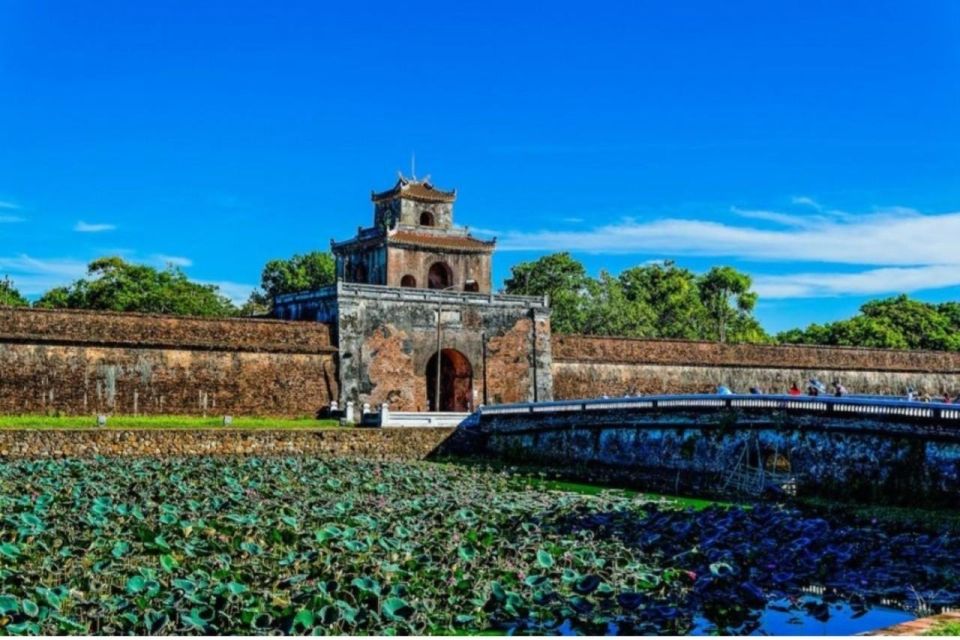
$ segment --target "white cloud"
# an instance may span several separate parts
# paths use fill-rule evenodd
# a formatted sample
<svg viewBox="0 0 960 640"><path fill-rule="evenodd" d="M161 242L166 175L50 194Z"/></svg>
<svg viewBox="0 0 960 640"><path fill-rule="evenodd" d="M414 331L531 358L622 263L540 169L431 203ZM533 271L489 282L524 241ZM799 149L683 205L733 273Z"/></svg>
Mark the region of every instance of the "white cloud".
<svg viewBox="0 0 960 640"><path fill-rule="evenodd" d="M805 196L796 196L791 199L792 203L796 205L803 205L811 207L818 211L822 211L822 207L817 201L812 198Z"/></svg>
<svg viewBox="0 0 960 640"><path fill-rule="evenodd" d="M0 223L19 223L25 221L24 217L19 216L9 215L0 215Z"/></svg>
<svg viewBox="0 0 960 640"><path fill-rule="evenodd" d="M22 207L14 203L7 201L0 201L0 209L14 210L18 210Z"/></svg>
<svg viewBox="0 0 960 640"><path fill-rule="evenodd" d="M922 215L908 209L898 209L857 216L825 219L815 226L783 229L768 229L696 219L664 219L645 222L630 220L581 231L508 232L500 234L500 249L507 251L547 251L568 250L599 254L655 253L673 255L727 257L757 261L817 262L885 266L960 265L960 253L957 249L957 239L960 235L960 212L931 215Z"/></svg>
<svg viewBox="0 0 960 640"><path fill-rule="evenodd" d="M874 269L852 273L804 273L777 275L759 275L754 278L754 289L764 298L833 297L847 295L873 295L893 293L909 293L917 291L960 285L960 270L955 266L926 266L922 267L895 267Z"/></svg>
<svg viewBox="0 0 960 640"><path fill-rule="evenodd" d="M64 285L86 275L86 263L71 259L38 259L23 254L9 257L0 256L0 274L9 275L18 289L26 295L35 295L40 294L55 286Z"/></svg>
<svg viewBox="0 0 960 640"><path fill-rule="evenodd" d="M116 230L116 225L105 223L87 223L83 221L78 221L74 227L74 231L84 233L96 233Z"/></svg>
<svg viewBox="0 0 960 640"><path fill-rule="evenodd" d="M773 211L765 210L744 210L732 206L731 211L735 214L743 218L769 221L786 226L794 226L798 227L809 226L816 223L818 219L822 223L822 219L818 217L804 216Z"/></svg>
<svg viewBox="0 0 960 640"><path fill-rule="evenodd" d="M584 222L584 218L578 217L566 217L562 218L562 222L573 224L576 224Z"/></svg>
<svg viewBox="0 0 960 640"><path fill-rule="evenodd" d="M793 202L812 206L819 212L804 216L776 211L731 209L741 220L718 222L712 220L667 218L644 221L626 218L614 223L580 231L544 230L534 232L500 231L499 249L506 251L570 251L608 255L649 254L736 259L744 261L807 265L803 272L780 274L754 274L755 287L764 299L888 294L960 286L960 252L956 238L960 237L960 211L927 215L906 207L892 207L861 215L826 209L810 198L797 198ZM820 273L810 269L809 264L865 266L865 270L849 272L826 268ZM775 227L752 225L750 219L775 223Z"/></svg>
<svg viewBox="0 0 960 640"><path fill-rule="evenodd" d="M190 259L185 257L162 254L154 254L152 257L153 260L163 265L171 265L177 267L190 267L194 262Z"/></svg>

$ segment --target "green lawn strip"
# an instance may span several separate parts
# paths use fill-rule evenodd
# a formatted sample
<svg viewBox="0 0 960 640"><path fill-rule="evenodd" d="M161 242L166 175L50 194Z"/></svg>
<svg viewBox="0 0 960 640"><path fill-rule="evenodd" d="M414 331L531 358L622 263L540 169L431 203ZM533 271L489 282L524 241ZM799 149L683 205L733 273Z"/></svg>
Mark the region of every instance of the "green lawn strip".
<svg viewBox="0 0 960 640"><path fill-rule="evenodd" d="M941 623L935 626L923 634L925 636L960 636L960 622L947 622L945 623Z"/></svg>
<svg viewBox="0 0 960 640"><path fill-rule="evenodd" d="M227 429L231 428L246 429L312 429L338 427L337 420L321 420L308 418L233 417L231 425L224 427L222 416L203 417L199 416L155 415L145 416L113 415L107 417L107 429L143 428L152 429ZM98 429L95 416L0 415L0 429Z"/></svg>
<svg viewBox="0 0 960 640"><path fill-rule="evenodd" d="M551 480L527 476L526 480L529 485L551 491L559 491L575 493L583 495L598 495L604 492L612 491L626 497L640 497L652 500L664 500L684 508L691 508L695 510L701 510L711 506L732 506L732 503L723 502L698 498L650 493L635 490L588 483L562 480Z"/></svg>
<svg viewBox="0 0 960 640"><path fill-rule="evenodd" d="M511 485L517 489L528 486L541 490L559 491L584 495L598 495L604 492L611 492L630 498L639 496L651 500L664 500L674 503L679 507L701 510L711 506L731 507L736 503L702 498L651 493L609 484L582 482L562 479L556 468L537 466L518 466L485 458L449 458L439 462L455 466L476 467L509 474L511 478Z"/></svg>

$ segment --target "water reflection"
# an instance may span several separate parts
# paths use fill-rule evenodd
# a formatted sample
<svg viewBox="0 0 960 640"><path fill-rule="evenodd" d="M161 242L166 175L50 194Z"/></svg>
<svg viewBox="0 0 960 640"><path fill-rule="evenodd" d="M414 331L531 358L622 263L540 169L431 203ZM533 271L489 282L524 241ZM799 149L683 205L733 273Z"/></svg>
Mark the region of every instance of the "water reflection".
<svg viewBox="0 0 960 640"><path fill-rule="evenodd" d="M694 617L694 626L690 635L715 635L719 633L753 635L802 636L834 636L853 635L914 620L915 616L905 611L886 606L862 607L843 602L826 602L817 596L807 595L795 601L784 599L771 601L756 620L747 626L736 629L720 629L700 615Z"/></svg>

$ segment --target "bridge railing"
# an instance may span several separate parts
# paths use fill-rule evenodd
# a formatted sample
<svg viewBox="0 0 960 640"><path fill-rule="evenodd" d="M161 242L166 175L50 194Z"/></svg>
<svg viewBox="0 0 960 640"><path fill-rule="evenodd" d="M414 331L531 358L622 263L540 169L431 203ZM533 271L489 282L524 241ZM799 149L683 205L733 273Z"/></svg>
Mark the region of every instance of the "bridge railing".
<svg viewBox="0 0 960 640"><path fill-rule="evenodd" d="M863 396L832 397L828 396L752 395L692 395L671 395L584 399L548 402L485 406L479 409L480 418L507 415L624 410L639 412L702 410L772 410L802 413L834 413L863 416L934 420L960 424L960 404L909 401L900 399Z"/></svg>

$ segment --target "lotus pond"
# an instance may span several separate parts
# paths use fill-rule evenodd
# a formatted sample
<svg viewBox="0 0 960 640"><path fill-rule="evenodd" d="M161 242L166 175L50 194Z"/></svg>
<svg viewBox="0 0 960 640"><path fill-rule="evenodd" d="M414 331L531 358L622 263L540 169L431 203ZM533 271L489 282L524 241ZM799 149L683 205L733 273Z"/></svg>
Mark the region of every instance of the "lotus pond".
<svg viewBox="0 0 960 640"><path fill-rule="evenodd" d="M677 503L614 491L589 495L518 482L516 476L475 466L288 458L192 458L188 459L24 461L0 463L0 633L205 634L330 633L351 634L516 632L671 634L763 631L771 618L784 626L803 619L828 620L840 612L848 618L873 615L884 598L907 606L960 603L960 539L956 535L924 533L863 521L841 522L778 506L685 508Z"/></svg>

